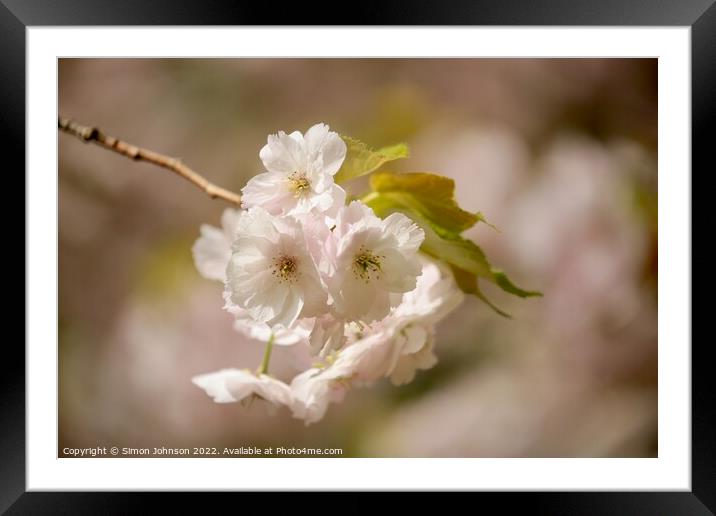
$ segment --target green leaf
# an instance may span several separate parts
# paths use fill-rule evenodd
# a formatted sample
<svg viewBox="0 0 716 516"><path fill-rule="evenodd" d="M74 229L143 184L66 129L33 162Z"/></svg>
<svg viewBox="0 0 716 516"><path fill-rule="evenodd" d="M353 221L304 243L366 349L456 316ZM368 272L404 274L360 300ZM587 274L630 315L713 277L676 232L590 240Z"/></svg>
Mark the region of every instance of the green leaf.
<svg viewBox="0 0 716 516"><path fill-rule="evenodd" d="M464 270L454 266L450 266L458 286L465 293L474 295L484 302L497 313L502 316L507 318L511 318L510 314L502 310L491 302L481 291L478 285L478 281L476 276Z"/></svg>
<svg viewBox="0 0 716 516"><path fill-rule="evenodd" d="M471 213L460 208L455 199L454 195L455 185L453 179L429 173L407 173L403 174L387 173L376 173L371 176L370 182L372 190L392 199L394 203L404 206L418 212L437 228L450 232L459 233L471 227L476 223L484 219L480 213Z"/></svg>
<svg viewBox="0 0 716 516"><path fill-rule="evenodd" d="M444 234L439 234L429 222L413 215L412 219L421 226L425 233L425 240L423 244L423 250L429 254L465 271L477 277L482 277L496 284L503 290L511 294L521 297L541 296L540 292L524 290L518 287L511 281L503 271L492 266L481 248L472 241L458 235Z"/></svg>
<svg viewBox="0 0 716 516"><path fill-rule="evenodd" d="M335 183L341 183L354 178L371 173L386 163L392 161L408 157L409 151L406 144L401 143L375 150L372 149L362 142L356 139L342 135L341 137L347 145L347 152L346 157L341 167L334 177Z"/></svg>
<svg viewBox="0 0 716 516"><path fill-rule="evenodd" d="M362 199L381 217L385 217L394 212L402 212L416 222L425 232L425 239L421 247L422 251L449 264L457 273L455 278L462 290L478 297L502 315L510 317L490 302L478 288L478 278L483 278L495 284L508 293L521 297L542 296L540 292L525 290L516 286L503 271L491 265L482 249L475 243L461 236L461 232L483 218L478 214L471 214L459 208L453 197L454 187L452 180L431 174L381 174L374 174L370 181L374 191Z"/></svg>

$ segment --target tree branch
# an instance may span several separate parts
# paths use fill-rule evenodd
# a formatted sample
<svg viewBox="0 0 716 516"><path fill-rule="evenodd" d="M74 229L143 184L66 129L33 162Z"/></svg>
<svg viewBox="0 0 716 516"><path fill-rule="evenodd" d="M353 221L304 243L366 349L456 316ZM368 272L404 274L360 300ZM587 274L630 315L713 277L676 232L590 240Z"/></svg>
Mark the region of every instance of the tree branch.
<svg viewBox="0 0 716 516"><path fill-rule="evenodd" d="M124 156L135 161L144 161L169 170L188 180L206 193L213 199L218 198L240 206L241 202L240 195L215 185L177 159L173 158L130 144L111 136L104 134L100 129L81 125L69 119L58 117L58 129L75 136L85 142L91 142Z"/></svg>

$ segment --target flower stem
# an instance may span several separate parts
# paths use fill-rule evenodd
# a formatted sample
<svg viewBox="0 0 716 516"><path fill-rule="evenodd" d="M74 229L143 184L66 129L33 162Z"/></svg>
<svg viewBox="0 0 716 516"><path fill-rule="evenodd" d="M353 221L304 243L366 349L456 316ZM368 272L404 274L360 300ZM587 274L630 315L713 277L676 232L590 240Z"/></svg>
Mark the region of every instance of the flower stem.
<svg viewBox="0 0 716 516"><path fill-rule="evenodd" d="M257 372L259 375L263 374L267 374L269 364L274 340L274 335L275 334L271 333L265 349L264 355L260 366Z"/></svg>
<svg viewBox="0 0 716 516"><path fill-rule="evenodd" d="M92 142L104 148L115 152L135 161L144 161L171 171L186 179L202 190L212 198L219 198L238 206L241 206L241 196L211 183L207 179L185 165L178 159L167 156L145 149L136 146L105 134L96 127L83 126L69 119L58 117L58 129L74 136L85 142Z"/></svg>

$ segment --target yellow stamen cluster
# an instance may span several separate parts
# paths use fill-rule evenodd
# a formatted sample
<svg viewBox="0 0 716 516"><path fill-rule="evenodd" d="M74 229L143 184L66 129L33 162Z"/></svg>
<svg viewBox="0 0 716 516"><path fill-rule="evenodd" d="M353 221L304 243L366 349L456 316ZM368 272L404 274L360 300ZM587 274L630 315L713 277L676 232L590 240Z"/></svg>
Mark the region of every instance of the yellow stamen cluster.
<svg viewBox="0 0 716 516"><path fill-rule="evenodd" d="M379 279L381 274L381 260L385 257L374 254L371 250L367 249L363 246L361 246L353 261L353 272L356 278L359 278L368 284L373 279Z"/></svg>
<svg viewBox="0 0 716 516"><path fill-rule="evenodd" d="M296 258L292 256L282 255L273 259L271 274L281 282L294 283L297 281L299 275L298 266L298 262Z"/></svg>
<svg viewBox="0 0 716 516"><path fill-rule="evenodd" d="M310 181L305 174L295 171L288 176L289 187L293 191L295 196L299 197L307 193L311 186Z"/></svg>

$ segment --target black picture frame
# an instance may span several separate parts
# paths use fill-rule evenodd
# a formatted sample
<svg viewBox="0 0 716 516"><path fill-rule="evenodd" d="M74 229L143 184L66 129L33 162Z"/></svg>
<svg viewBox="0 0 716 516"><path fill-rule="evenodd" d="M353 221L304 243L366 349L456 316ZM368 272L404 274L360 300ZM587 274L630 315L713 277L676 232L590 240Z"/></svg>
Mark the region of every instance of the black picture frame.
<svg viewBox="0 0 716 516"><path fill-rule="evenodd" d="M712 146L709 136L716 127L716 0L534 0L527 2L518 0L480 1L456 2L385 2L347 14L328 13L333 19L312 18L308 24L345 25L466 25L691 26L692 122L692 179L697 168L704 176L714 167L706 168ZM256 2L144 0L0 0L0 101L1 107L0 140L4 156L16 158L17 168L25 165L25 96L25 29L30 26L95 25L202 25L295 24L300 14L305 18L310 14L302 4L278 9ZM529 504L531 512L556 514L716 514L716 427L710 395L716 386L707 353L712 342L692 339L692 343L675 341L669 345L692 346L692 492L534 493L483 494L486 498L497 501L503 510ZM146 506L148 493L93 493L25 492L25 353L18 340L6 339L1 363L6 366L0 378L0 514L7 509L7 514L82 514L133 513ZM17 217L17 210L4 206L7 221ZM185 509L191 509L191 502L183 498L179 501ZM361 501L352 506L360 511Z"/></svg>

